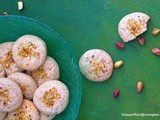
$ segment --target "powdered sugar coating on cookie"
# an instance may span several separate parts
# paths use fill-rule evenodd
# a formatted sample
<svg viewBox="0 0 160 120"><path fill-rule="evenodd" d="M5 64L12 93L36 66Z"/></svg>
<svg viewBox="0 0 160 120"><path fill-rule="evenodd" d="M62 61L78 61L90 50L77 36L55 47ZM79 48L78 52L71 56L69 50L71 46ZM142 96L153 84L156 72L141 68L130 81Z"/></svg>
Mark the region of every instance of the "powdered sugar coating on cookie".
<svg viewBox="0 0 160 120"><path fill-rule="evenodd" d="M10 73L11 74L15 72L19 72L24 71L16 65L14 59L13 61L12 50L14 43L15 42L6 42L1 44L0 45L0 63L3 64L3 65L5 69L5 70L7 77Z"/></svg>
<svg viewBox="0 0 160 120"><path fill-rule="evenodd" d="M52 79L58 80L60 76L59 68L57 62L52 58L48 56L46 60L42 66L35 70L31 71L27 71L27 73L29 73L34 79L38 85L40 85L46 81Z"/></svg>
<svg viewBox="0 0 160 120"><path fill-rule="evenodd" d="M22 94L22 92L19 86L18 85L18 84L7 78L0 78L0 111L4 112L8 112L12 111L16 109L21 105L23 97Z"/></svg>
<svg viewBox="0 0 160 120"><path fill-rule="evenodd" d="M36 36L32 35L25 35L19 38L18 39L15 43L12 50L13 52L13 58L16 64L21 68L25 70L34 70L39 68L44 62L46 58L46 45L44 41L40 38Z"/></svg>
<svg viewBox="0 0 160 120"><path fill-rule="evenodd" d="M35 106L31 101L24 99L22 105L16 110L8 113L8 119L11 120L39 120L40 118L39 113Z"/></svg>
<svg viewBox="0 0 160 120"><path fill-rule="evenodd" d="M148 15L140 12L135 12L130 14L129 14L123 17L119 23L118 28L119 35L124 42L128 42L135 39L138 36L147 30L147 24L150 18Z"/></svg>
<svg viewBox="0 0 160 120"><path fill-rule="evenodd" d="M110 78L112 74L113 70L113 61L110 55L106 52L102 50L98 49L93 49L91 50L90 50L84 53L81 57L79 61L79 66L82 74L88 79L95 82L101 82L106 80Z"/></svg>
<svg viewBox="0 0 160 120"><path fill-rule="evenodd" d="M55 114L51 115L43 114L45 113L40 112L40 120L52 120L56 115Z"/></svg>
<svg viewBox="0 0 160 120"><path fill-rule="evenodd" d="M17 83L20 87L22 91L24 98L29 99L29 100L33 99L33 95L36 89L37 89L37 85L32 77L27 74L23 73L16 72L16 73L11 74L7 77Z"/></svg>
<svg viewBox="0 0 160 120"><path fill-rule="evenodd" d="M69 98L69 93L68 89L65 84L59 81L55 80L49 80L51 81L47 81L42 84L35 92L33 99L34 104L36 105L37 109L45 114L51 115L55 114L59 114L60 113L67 107Z"/></svg>

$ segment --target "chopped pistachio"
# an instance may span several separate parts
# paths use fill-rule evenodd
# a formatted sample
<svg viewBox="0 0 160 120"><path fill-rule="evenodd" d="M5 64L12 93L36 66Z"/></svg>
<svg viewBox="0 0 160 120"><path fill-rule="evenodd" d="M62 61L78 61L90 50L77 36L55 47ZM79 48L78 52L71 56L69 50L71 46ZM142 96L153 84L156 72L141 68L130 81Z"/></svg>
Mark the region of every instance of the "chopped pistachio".
<svg viewBox="0 0 160 120"><path fill-rule="evenodd" d="M19 1L18 4L18 9L21 10L22 10L24 6L22 1Z"/></svg>
<svg viewBox="0 0 160 120"><path fill-rule="evenodd" d="M19 85L23 93L29 88L21 83L17 84Z"/></svg>
<svg viewBox="0 0 160 120"><path fill-rule="evenodd" d="M6 54L6 59L4 61L0 60L0 63L4 64L6 68L9 68L10 67L13 62L14 64L14 61L12 57L12 51L8 51Z"/></svg>
<svg viewBox="0 0 160 120"><path fill-rule="evenodd" d="M127 24L129 25L125 28L128 29L131 33L132 34L135 36L138 36L143 26L143 24L141 24L142 22L139 18L138 23L134 20L130 19L132 20L128 20Z"/></svg>
<svg viewBox="0 0 160 120"><path fill-rule="evenodd" d="M16 111L16 113L14 115L14 119L12 120L32 120L27 114L27 110L23 107L25 106L20 106Z"/></svg>
<svg viewBox="0 0 160 120"><path fill-rule="evenodd" d="M29 57L27 56L31 57L36 56L34 55L39 54L37 53L33 50L37 48L32 46L36 46L32 43L30 41L27 46L22 46L22 48L18 53L18 55L24 58L25 57Z"/></svg>
<svg viewBox="0 0 160 120"><path fill-rule="evenodd" d="M9 68L10 67L8 63L6 63L5 66L7 68Z"/></svg>
<svg viewBox="0 0 160 120"><path fill-rule="evenodd" d="M10 99L9 92L8 94L8 89L6 87L4 90L0 91L0 97L4 106L8 104L7 103Z"/></svg>
<svg viewBox="0 0 160 120"><path fill-rule="evenodd" d="M54 105L55 100L57 100L61 98L60 94L59 94L55 88L50 89L49 91L47 91L43 97L43 102L45 106L46 104L46 107L53 107Z"/></svg>

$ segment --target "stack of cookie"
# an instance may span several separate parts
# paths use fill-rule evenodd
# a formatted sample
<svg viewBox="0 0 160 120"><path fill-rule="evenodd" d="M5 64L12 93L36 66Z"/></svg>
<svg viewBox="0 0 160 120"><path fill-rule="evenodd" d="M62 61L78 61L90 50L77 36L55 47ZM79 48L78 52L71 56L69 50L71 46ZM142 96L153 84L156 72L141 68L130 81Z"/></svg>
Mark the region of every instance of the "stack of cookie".
<svg viewBox="0 0 160 120"><path fill-rule="evenodd" d="M32 35L25 35L21 37L15 42L8 42L0 44L0 120L26 120L24 119L31 120L50 120L55 117L55 115L60 113L67 107L69 99L69 93L68 89L65 84L59 81L60 76L60 72L59 67L56 61L51 57L47 56L46 44L42 39L36 36Z"/></svg>

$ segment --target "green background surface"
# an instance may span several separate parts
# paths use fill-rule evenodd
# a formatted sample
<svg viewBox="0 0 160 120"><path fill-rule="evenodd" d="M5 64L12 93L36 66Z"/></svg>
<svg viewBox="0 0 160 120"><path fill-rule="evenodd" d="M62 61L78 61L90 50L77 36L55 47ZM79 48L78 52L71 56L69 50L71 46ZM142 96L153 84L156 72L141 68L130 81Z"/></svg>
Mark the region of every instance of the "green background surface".
<svg viewBox="0 0 160 120"><path fill-rule="evenodd" d="M15 15L20 15L29 17L34 18L46 24L52 28L62 36L67 42L76 56L77 60L79 60L80 56L86 51L90 49L97 48L102 49L106 51L111 54L112 58L116 61L121 59L124 61L124 65L122 68L114 70L113 76L108 81L100 83L94 83L89 81L82 77L83 91L82 97L82 101L78 117L78 120L148 120L159 120L160 117L122 117L121 114L124 113L160 113L160 79L159 75L160 71L159 56L155 56L151 53L152 47L160 47L160 36L154 37L150 34L153 28L158 27L160 28L160 0L88 0L33 0L24 0L25 8L22 12L17 10L17 0L1 0L0 5L0 13L6 11L10 14ZM148 43L144 46L141 46L136 40L125 44L125 50L117 50L114 46L115 41L121 41L118 34L117 29L118 24L121 18L127 14L131 13L136 11L147 13L151 18L148 31L143 35ZM139 94L135 91L135 87L138 81L143 81L145 85L143 92ZM113 91L116 89L120 89L120 96L116 99L113 98Z"/></svg>

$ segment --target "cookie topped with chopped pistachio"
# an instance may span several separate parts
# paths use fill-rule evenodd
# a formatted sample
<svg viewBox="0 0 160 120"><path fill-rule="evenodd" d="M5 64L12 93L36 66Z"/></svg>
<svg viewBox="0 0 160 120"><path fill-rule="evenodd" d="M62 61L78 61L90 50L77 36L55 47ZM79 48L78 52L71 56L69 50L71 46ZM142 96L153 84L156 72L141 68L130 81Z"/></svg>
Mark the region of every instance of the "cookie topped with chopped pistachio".
<svg viewBox="0 0 160 120"><path fill-rule="evenodd" d="M17 83L20 87L22 91L24 98L31 100L33 99L33 95L36 89L37 89L37 85L33 78L27 74L18 72L11 74L7 77Z"/></svg>
<svg viewBox="0 0 160 120"><path fill-rule="evenodd" d="M34 103L28 100L24 99L22 105L16 110L8 113L8 119L11 120L40 120L39 113L34 104L32 104Z"/></svg>
<svg viewBox="0 0 160 120"><path fill-rule="evenodd" d="M89 80L96 82L101 82L106 80L110 78L112 74L113 70L113 61L110 55L106 52L102 50L98 49L91 49L93 50L89 50L82 55L79 61L79 66L82 74Z"/></svg>
<svg viewBox="0 0 160 120"><path fill-rule="evenodd" d="M0 111L3 112L9 112L17 109L21 104L23 99L22 92L20 88L17 83L7 78L0 78Z"/></svg>
<svg viewBox="0 0 160 120"><path fill-rule="evenodd" d="M147 25L150 18L148 15L140 12L135 12L130 14L129 14L123 17L120 21L118 27L118 31L121 38L124 42L128 42L135 39L135 38L143 33L147 30Z"/></svg>
<svg viewBox="0 0 160 120"><path fill-rule="evenodd" d="M46 58L47 51L46 50L46 45L44 41L40 38L36 36L32 35L25 35L21 37L17 39L17 40L14 45L12 50L13 52L13 58L16 64L21 68L25 70L34 70L39 68L44 62Z"/></svg>
<svg viewBox="0 0 160 120"><path fill-rule="evenodd" d="M15 42L6 42L1 44L0 45L0 63L3 64L3 65L5 69L5 70L7 77L10 73L11 74L15 72L19 72L24 71L16 65L14 59L13 61L12 50L14 43Z"/></svg>
<svg viewBox="0 0 160 120"><path fill-rule="evenodd" d="M40 85L46 81L51 79L55 79L58 80L60 76L59 68L57 62L52 58L48 56L46 60L42 66L35 70L31 71L27 71L27 73L29 73L34 79L38 85Z"/></svg>
<svg viewBox="0 0 160 120"><path fill-rule="evenodd" d="M59 81L55 80L50 80L43 83L43 84L39 86L35 92L33 99L33 101L39 111L49 115L58 114L60 113L67 107L69 98L69 93L68 89L65 84Z"/></svg>

